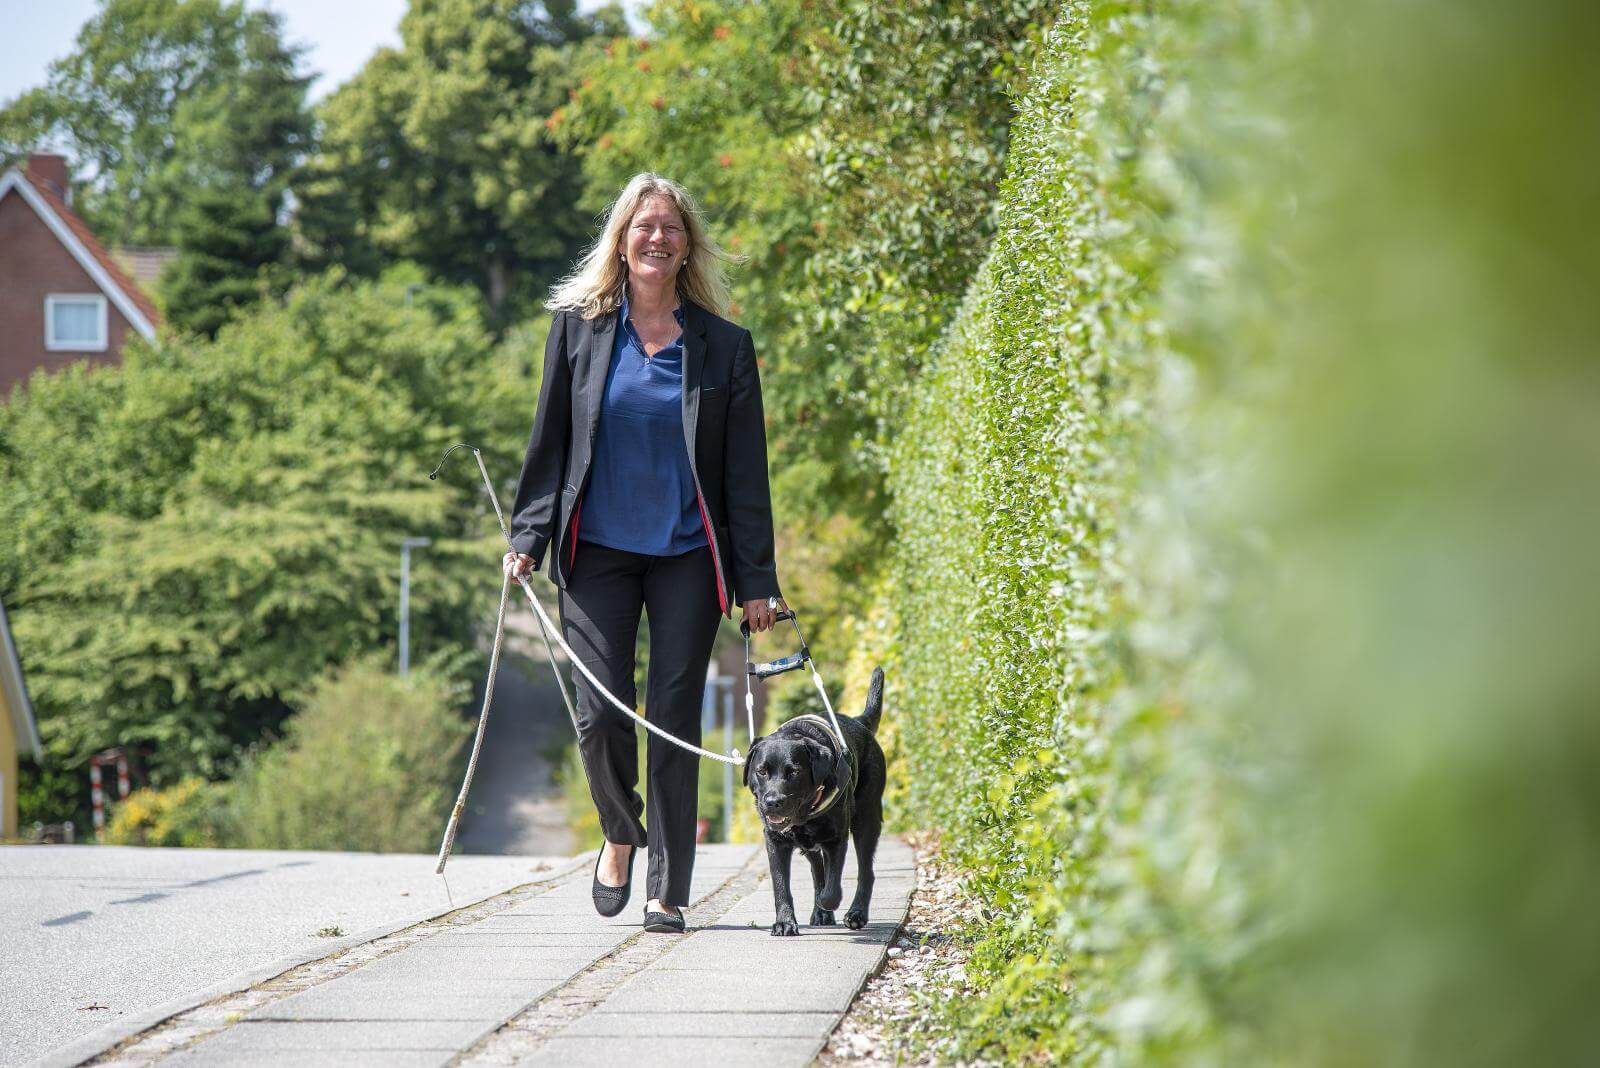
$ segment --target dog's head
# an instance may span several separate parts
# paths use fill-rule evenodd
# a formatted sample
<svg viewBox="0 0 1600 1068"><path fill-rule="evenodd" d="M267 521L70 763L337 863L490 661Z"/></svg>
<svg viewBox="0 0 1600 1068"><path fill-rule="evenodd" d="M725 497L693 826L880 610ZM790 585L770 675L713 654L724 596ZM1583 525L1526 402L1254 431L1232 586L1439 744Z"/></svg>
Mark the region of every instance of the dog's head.
<svg viewBox="0 0 1600 1068"><path fill-rule="evenodd" d="M800 735L780 732L757 739L749 749L744 767L744 781L754 796L758 811L767 827L773 830L787 830L804 821L826 793L839 783L834 753L827 745Z"/></svg>

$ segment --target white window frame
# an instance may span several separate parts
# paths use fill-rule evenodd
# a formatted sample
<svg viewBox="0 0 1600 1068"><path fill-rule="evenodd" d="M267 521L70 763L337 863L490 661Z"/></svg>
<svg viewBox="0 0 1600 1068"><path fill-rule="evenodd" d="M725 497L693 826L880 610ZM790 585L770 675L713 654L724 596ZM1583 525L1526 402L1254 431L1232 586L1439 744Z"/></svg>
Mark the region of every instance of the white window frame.
<svg viewBox="0 0 1600 1068"><path fill-rule="evenodd" d="M51 352L105 352L108 347L108 303L103 293L52 293L45 297L44 318L45 348ZM55 307L58 302L80 303L94 300L98 309L98 342L63 341L56 339L53 332Z"/></svg>

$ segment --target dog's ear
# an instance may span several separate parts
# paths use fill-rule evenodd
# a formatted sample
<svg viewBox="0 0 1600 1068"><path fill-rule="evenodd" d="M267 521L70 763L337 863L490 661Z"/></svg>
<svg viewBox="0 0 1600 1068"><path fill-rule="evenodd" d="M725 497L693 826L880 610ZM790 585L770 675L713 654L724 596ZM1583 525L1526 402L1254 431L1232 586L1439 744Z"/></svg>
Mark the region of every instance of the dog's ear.
<svg viewBox="0 0 1600 1068"><path fill-rule="evenodd" d="M831 789L838 784L838 778L834 755L831 748L811 741L808 745L810 753L810 770L813 784Z"/></svg>
<svg viewBox="0 0 1600 1068"><path fill-rule="evenodd" d="M765 740L764 736L753 739L749 749L746 753L742 769L743 782L746 787L750 787L750 770L755 761L758 748Z"/></svg>

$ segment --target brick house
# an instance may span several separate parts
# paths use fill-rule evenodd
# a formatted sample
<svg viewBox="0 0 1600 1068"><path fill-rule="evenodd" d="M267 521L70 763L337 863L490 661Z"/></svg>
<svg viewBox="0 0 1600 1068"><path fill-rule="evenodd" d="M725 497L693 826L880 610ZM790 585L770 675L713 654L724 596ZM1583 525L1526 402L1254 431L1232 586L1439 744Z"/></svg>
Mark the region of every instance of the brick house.
<svg viewBox="0 0 1600 1068"><path fill-rule="evenodd" d="M160 317L150 298L72 210L65 157L35 153L23 168L13 168L0 177L0 400L38 368L57 368L79 360L115 363L132 333L153 340Z"/></svg>

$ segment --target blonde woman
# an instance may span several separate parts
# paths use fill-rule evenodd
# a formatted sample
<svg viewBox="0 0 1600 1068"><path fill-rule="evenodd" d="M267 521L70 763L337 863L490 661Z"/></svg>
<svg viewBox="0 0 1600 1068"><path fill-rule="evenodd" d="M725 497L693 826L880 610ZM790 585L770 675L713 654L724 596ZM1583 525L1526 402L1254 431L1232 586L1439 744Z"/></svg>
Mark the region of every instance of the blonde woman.
<svg viewBox="0 0 1600 1068"><path fill-rule="evenodd" d="M535 420L515 499L508 569L524 577L551 555L547 573L560 591L561 624L566 641L613 694L635 707L634 648L641 611L649 615L651 639L645 715L672 733L698 744L704 678L719 618L739 603L752 630L770 629L778 597L762 400L751 334L728 320L723 254L686 190L664 177L640 173L629 182L612 205L601 236L574 273L557 284L546 307L553 311ZM604 837L592 883L596 909L609 917L626 907L637 847L648 852L646 930L682 933L694 858L698 758L652 735L647 739L648 814L639 795L635 727L574 671L582 758Z"/></svg>

